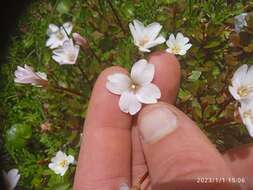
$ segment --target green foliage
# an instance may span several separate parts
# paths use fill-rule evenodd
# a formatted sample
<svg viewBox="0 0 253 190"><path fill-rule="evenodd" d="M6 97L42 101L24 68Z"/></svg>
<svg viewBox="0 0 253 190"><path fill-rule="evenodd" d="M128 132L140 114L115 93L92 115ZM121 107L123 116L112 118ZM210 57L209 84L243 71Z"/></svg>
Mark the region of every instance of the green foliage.
<svg viewBox="0 0 253 190"><path fill-rule="evenodd" d="M108 66L119 65L129 69L133 62L143 56L134 45L127 24L136 18L147 24L155 21L159 22L164 26L162 33L167 38L170 33L181 32L191 40L192 47L185 56L178 57L182 68L182 80L177 102L177 106L191 117L215 144L220 151L252 141L244 127L239 120L234 117L238 105L232 100L227 88L233 73L241 64L253 64L253 18L252 13L247 17L248 25L238 34L234 32L233 17L239 14L253 9L253 4L249 1L240 1L210 0L206 1L186 0L137 0L111 1L117 15L113 11L108 1L96 0L83 1L79 0L47 0L33 2L27 11L21 18L18 26L19 32L13 36L6 63L1 67L0 94L1 102L0 119L0 131L4 140L4 148L8 155L8 162L5 166L5 170L13 166L13 162L21 173L21 180L19 184L21 189L68 190L72 188L75 166L71 166L65 175L61 177L53 173L48 167L48 163L58 150L62 150L67 153L73 155L77 159L80 141L80 136L92 87L99 73ZM74 24L74 30L87 38L92 51L87 51L79 56L77 65L59 65L51 59L51 50L45 47L47 26L51 23L60 24L71 20ZM48 90L27 85L18 85L13 82L14 72L17 66L26 64L32 66L37 70L48 73L49 85ZM56 90L54 86L60 86L67 90ZM165 46L154 49L163 50Z"/></svg>

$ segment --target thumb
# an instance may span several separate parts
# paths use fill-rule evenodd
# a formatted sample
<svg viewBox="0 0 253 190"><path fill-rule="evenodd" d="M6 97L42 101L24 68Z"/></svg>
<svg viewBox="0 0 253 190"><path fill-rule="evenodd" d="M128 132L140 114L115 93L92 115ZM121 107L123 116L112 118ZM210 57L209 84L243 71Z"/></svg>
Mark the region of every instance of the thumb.
<svg viewBox="0 0 253 190"><path fill-rule="evenodd" d="M216 149L196 125L183 113L174 106L159 102L159 103L147 106L139 113L137 126L142 140L142 144L150 175L152 188L153 190L182 189L203 189L237 189L237 185L229 182L232 177L231 172L222 157Z"/></svg>

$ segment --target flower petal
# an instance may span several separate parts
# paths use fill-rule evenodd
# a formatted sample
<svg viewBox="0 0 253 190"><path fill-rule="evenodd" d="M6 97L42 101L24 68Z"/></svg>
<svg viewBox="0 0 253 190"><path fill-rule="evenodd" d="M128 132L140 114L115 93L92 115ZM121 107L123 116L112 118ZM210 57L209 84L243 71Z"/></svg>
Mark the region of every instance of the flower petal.
<svg viewBox="0 0 253 190"><path fill-rule="evenodd" d="M176 41L175 38L174 34L172 34L168 37L170 38L166 41L166 45L170 48L174 47L175 41Z"/></svg>
<svg viewBox="0 0 253 190"><path fill-rule="evenodd" d="M137 41L138 37L138 36L135 29L133 24L131 23L129 23L129 28L135 42Z"/></svg>
<svg viewBox="0 0 253 190"><path fill-rule="evenodd" d="M50 47L52 45L57 42L57 40L53 34L46 42L46 47Z"/></svg>
<svg viewBox="0 0 253 190"><path fill-rule="evenodd" d="M192 45L191 43L187 43L189 44L185 44L182 49L184 49L186 51L190 49Z"/></svg>
<svg viewBox="0 0 253 190"><path fill-rule="evenodd" d="M248 100L250 101L241 102L241 105L238 110L242 120L248 131L251 137L253 137L253 122L252 117L253 119L253 114L252 110L253 112L252 106L253 108L253 102L252 100ZM245 116L245 113L251 114L249 116Z"/></svg>
<svg viewBox="0 0 253 190"><path fill-rule="evenodd" d="M138 20L134 19L136 20L133 20L134 26L137 36L140 36L143 32L145 28L144 24Z"/></svg>
<svg viewBox="0 0 253 190"><path fill-rule="evenodd" d="M59 27L57 25L53 24L49 24L47 32L48 37L49 36L54 33L58 31L59 29Z"/></svg>
<svg viewBox="0 0 253 190"><path fill-rule="evenodd" d="M68 35L70 34L73 28L73 24L71 22L67 22L65 23L64 23L62 27L65 29Z"/></svg>
<svg viewBox="0 0 253 190"><path fill-rule="evenodd" d="M74 44L72 39L64 41L63 45L62 46L63 49L69 49L73 48Z"/></svg>
<svg viewBox="0 0 253 190"><path fill-rule="evenodd" d="M150 83L150 84L140 87L140 90L139 88L136 94L138 100L143 103L148 104L157 103L157 98L158 100L161 96L161 93L159 88L154 84Z"/></svg>
<svg viewBox="0 0 253 190"><path fill-rule="evenodd" d="M67 156L67 158L68 162L72 164L73 162L74 164L74 157L71 155Z"/></svg>
<svg viewBox="0 0 253 190"><path fill-rule="evenodd" d="M234 82L240 84L244 79L247 73L248 69L248 65L247 64L243 64L245 65L240 66L235 72L232 78L232 85Z"/></svg>
<svg viewBox="0 0 253 190"><path fill-rule="evenodd" d="M120 185L119 190L130 190L129 186L125 183L124 183Z"/></svg>
<svg viewBox="0 0 253 190"><path fill-rule="evenodd" d="M143 52L150 52L152 51L148 49L140 46L138 46L140 51Z"/></svg>
<svg viewBox="0 0 253 190"><path fill-rule="evenodd" d="M119 73L114 73L116 74L109 75L107 79L106 88L111 92L115 94L121 95L124 91L127 91L131 83L131 79L125 74Z"/></svg>
<svg viewBox="0 0 253 190"><path fill-rule="evenodd" d="M182 44L183 45L188 43L189 42L189 38L186 37L185 38L183 34L179 32L176 37L176 40L178 44Z"/></svg>
<svg viewBox="0 0 253 190"><path fill-rule="evenodd" d="M142 59L138 61L133 65L133 66L131 70L131 77L133 81L139 85L144 85L149 83L153 80L155 69L153 64L149 64L146 59Z"/></svg>
<svg viewBox="0 0 253 190"><path fill-rule="evenodd" d="M244 120L244 123L248 131L250 136L253 137L253 126L252 119L250 118L246 118L242 120Z"/></svg>
<svg viewBox="0 0 253 190"><path fill-rule="evenodd" d="M7 181L9 188L10 190L11 188L11 190L15 188L20 178L20 174L18 174L18 169L12 169L8 172L7 177Z"/></svg>
<svg viewBox="0 0 253 190"><path fill-rule="evenodd" d="M239 100L240 98L237 93L237 89L235 87L231 86L228 87L230 94L235 98L233 99Z"/></svg>
<svg viewBox="0 0 253 190"><path fill-rule="evenodd" d="M180 55L184 55L188 52L186 50L182 49L177 53Z"/></svg>
<svg viewBox="0 0 253 190"><path fill-rule="evenodd" d="M60 65L64 64L61 57L56 55L54 55L52 56L53 60L54 60L60 64Z"/></svg>
<svg viewBox="0 0 253 190"><path fill-rule="evenodd" d="M149 42L146 44L145 43L145 48L148 48L146 49L151 48L157 45L164 43L166 41L164 37L160 35L159 37L154 40Z"/></svg>
<svg viewBox="0 0 253 190"><path fill-rule="evenodd" d="M119 102L119 106L121 110L122 111L126 113L128 113L132 115L136 114L141 108L142 105L141 104L138 100L136 96L133 92L127 91L125 92L123 92L120 98Z"/></svg>
<svg viewBox="0 0 253 190"><path fill-rule="evenodd" d="M154 40L155 40L155 39L159 34L162 28L162 25L158 24L160 23L155 22L153 23L152 23L147 26L146 26L145 30L145 34L148 36L151 41Z"/></svg>
<svg viewBox="0 0 253 190"><path fill-rule="evenodd" d="M40 77L41 79L46 80L47 80L47 74L42 72L36 72L36 75Z"/></svg>

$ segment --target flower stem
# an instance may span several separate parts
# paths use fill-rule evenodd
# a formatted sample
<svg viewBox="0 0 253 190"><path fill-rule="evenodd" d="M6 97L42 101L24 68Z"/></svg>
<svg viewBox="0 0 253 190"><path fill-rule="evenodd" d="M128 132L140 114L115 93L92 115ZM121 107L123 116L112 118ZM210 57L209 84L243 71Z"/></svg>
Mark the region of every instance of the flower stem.
<svg viewBox="0 0 253 190"><path fill-rule="evenodd" d="M101 62L100 58L96 55L95 51L92 49L90 45L89 46L89 50L94 58L99 62L97 63L101 63Z"/></svg>
<svg viewBox="0 0 253 190"><path fill-rule="evenodd" d="M89 86L90 89L92 89L91 81L90 81L88 77L84 71L81 67L80 64L77 64L77 66L80 71L81 72L83 77L86 81Z"/></svg>
<svg viewBox="0 0 253 190"><path fill-rule="evenodd" d="M211 127L215 127L223 125L223 126L228 125L232 125L238 123L236 122L232 119L222 119L215 122L211 123L210 123L204 126L208 128Z"/></svg>
<svg viewBox="0 0 253 190"><path fill-rule="evenodd" d="M126 32L121 21L119 16L116 10L113 5L112 1L111 0L107 0L108 3L111 8L114 15L116 19L118 24L122 30L125 35L126 33Z"/></svg>
<svg viewBox="0 0 253 190"><path fill-rule="evenodd" d="M54 86L54 89L58 91L62 91L67 93L68 94L77 96L81 97L83 95L81 93L74 91L70 89L59 86Z"/></svg>

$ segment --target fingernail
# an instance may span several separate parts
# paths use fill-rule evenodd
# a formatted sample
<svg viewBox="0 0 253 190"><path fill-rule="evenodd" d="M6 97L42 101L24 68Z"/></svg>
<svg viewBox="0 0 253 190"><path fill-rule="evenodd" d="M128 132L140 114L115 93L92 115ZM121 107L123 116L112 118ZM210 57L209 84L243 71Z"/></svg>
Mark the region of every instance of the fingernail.
<svg viewBox="0 0 253 190"><path fill-rule="evenodd" d="M171 111L167 108L163 107L155 107L151 110L143 113L139 121L139 129L143 138L144 142L149 143L154 143L160 140L174 131L177 127L177 116Z"/></svg>

